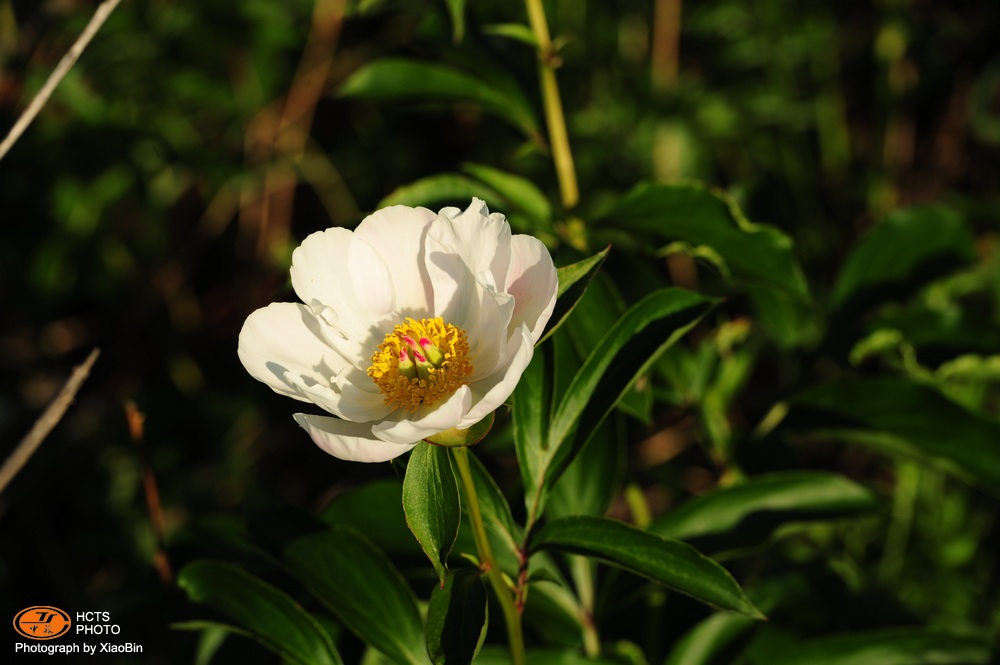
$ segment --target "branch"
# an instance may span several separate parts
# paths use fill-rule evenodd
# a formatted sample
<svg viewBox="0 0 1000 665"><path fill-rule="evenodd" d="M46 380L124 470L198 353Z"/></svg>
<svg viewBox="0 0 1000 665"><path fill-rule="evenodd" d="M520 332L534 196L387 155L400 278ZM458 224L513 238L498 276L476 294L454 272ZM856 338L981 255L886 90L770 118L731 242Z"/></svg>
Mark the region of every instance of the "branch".
<svg viewBox="0 0 1000 665"><path fill-rule="evenodd" d="M26 110L22 113L0 145L0 161L20 137L42 109L55 89L72 67L110 14L120 2L120 0L104 0L74 44L58 64Z"/></svg>
<svg viewBox="0 0 1000 665"><path fill-rule="evenodd" d="M100 352L96 347L81 365L77 366L58 395L51 403L0 469L0 494L28 461L46 437L62 418L74 399L76 394L89 374Z"/></svg>

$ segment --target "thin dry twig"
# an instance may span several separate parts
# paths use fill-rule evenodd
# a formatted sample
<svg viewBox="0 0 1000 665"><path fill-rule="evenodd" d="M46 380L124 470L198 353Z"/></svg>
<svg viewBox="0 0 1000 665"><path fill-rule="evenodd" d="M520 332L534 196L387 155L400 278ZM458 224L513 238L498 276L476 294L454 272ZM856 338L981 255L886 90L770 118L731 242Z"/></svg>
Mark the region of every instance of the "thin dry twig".
<svg viewBox="0 0 1000 665"><path fill-rule="evenodd" d="M172 567L166 552L164 519L157 481L150 462L148 453L143 446L145 414L140 411L134 402L127 400L124 406L130 434L134 442L140 450L142 469L142 477L151 525L156 543L156 549L153 559L153 563L163 584L169 586L173 583Z"/></svg>
<svg viewBox="0 0 1000 665"><path fill-rule="evenodd" d="M54 427L58 424L73 401L76 394L89 374L100 353L99 349L95 348L81 365L76 367L58 395L51 403L0 469L0 493L2 493L9 483L20 471Z"/></svg>
<svg viewBox="0 0 1000 665"><path fill-rule="evenodd" d="M72 67L108 17L120 2L120 0L105 0L98 7L90 21L70 49L63 57L32 101L15 123L8 134L0 145L0 161L2 159L27 128L44 106L55 89Z"/></svg>

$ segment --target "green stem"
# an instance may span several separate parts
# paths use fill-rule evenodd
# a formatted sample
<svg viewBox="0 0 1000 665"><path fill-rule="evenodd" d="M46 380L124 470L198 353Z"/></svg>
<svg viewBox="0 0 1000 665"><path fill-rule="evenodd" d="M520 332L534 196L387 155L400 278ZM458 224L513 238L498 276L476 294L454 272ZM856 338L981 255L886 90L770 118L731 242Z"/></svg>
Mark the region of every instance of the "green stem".
<svg viewBox="0 0 1000 665"><path fill-rule="evenodd" d="M520 614L515 604L512 590L507 586L500 568L492 552L486 531L468 459L468 447L451 448L465 491L470 519L481 565L484 569L504 613L508 635L512 665L525 665L525 653Z"/></svg>
<svg viewBox="0 0 1000 665"><path fill-rule="evenodd" d="M579 201L579 193L573 158L569 144L566 123L555 75L556 58L553 49L546 18L541 0L526 0L527 14L539 48L539 75L549 137L563 204L567 210L572 209Z"/></svg>
<svg viewBox="0 0 1000 665"><path fill-rule="evenodd" d="M883 581L895 581L901 573L905 559L906 548L909 540L915 515L921 477L921 468L912 462L901 462L897 468L897 478L893 501L892 514L879 567L879 575Z"/></svg>
<svg viewBox="0 0 1000 665"><path fill-rule="evenodd" d="M593 570L590 560L582 556L570 556L571 569L583 613L582 632L585 654L592 659L600 656L600 637L594 621L595 596Z"/></svg>

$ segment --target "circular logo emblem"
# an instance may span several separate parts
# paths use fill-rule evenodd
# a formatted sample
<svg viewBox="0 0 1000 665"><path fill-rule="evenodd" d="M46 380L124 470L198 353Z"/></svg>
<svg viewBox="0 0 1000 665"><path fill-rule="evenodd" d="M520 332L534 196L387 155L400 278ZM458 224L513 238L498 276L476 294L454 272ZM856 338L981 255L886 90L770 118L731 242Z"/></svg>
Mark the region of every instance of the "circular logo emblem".
<svg viewBox="0 0 1000 665"><path fill-rule="evenodd" d="M15 630L24 637L35 640L46 640L58 638L68 632L72 623L69 614L55 607L49 606L33 606L23 610L16 615L13 622Z"/></svg>

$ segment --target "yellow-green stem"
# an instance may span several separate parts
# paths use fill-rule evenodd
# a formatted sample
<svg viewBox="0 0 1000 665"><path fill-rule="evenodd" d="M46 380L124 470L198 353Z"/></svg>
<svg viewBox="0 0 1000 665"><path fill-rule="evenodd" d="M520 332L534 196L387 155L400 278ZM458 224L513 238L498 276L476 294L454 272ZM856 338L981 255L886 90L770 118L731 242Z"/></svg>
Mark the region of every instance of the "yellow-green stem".
<svg viewBox="0 0 1000 665"><path fill-rule="evenodd" d="M515 605L513 592L508 586L492 552L485 528L469 463L467 447L456 447L451 449L465 490L468 511L480 561L492 586L503 611L506 623L512 665L525 665L525 656L523 634L521 624L521 617Z"/></svg>
<svg viewBox="0 0 1000 665"><path fill-rule="evenodd" d="M543 7L542 0L526 0L527 11L532 30L538 43L539 55L539 75L549 137L563 204L567 210L572 209L580 199L572 153L569 145L568 134L555 74L555 66L556 60Z"/></svg>
<svg viewBox="0 0 1000 665"><path fill-rule="evenodd" d="M594 619L595 599L593 569L590 560L582 556L571 556L571 569L583 613L582 622L582 633L585 654L592 659L600 656L600 637Z"/></svg>

